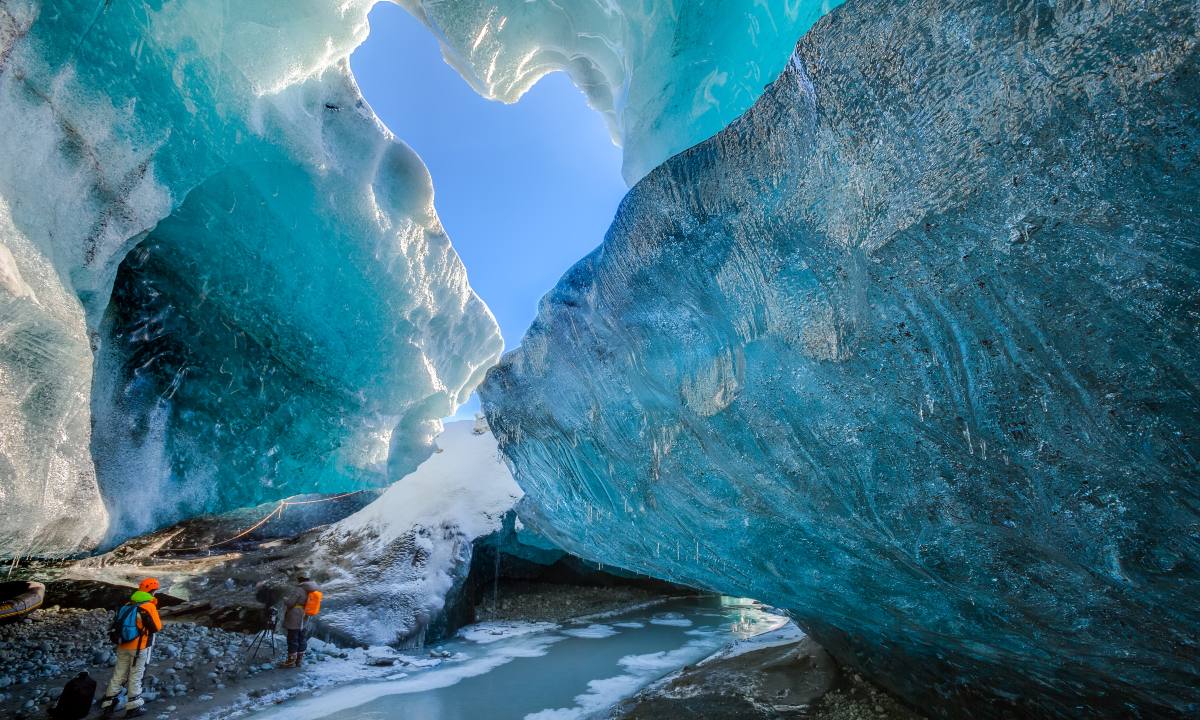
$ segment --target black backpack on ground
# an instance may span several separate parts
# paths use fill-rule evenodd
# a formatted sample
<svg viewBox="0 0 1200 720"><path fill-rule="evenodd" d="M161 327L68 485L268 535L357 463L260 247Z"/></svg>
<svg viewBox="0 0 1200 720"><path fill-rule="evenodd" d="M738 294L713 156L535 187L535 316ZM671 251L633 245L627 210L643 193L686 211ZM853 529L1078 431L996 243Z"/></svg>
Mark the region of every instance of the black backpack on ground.
<svg viewBox="0 0 1200 720"><path fill-rule="evenodd" d="M50 711L49 715L56 720L79 720L86 717L90 711L97 687L96 681L86 671L67 682L56 704Z"/></svg>

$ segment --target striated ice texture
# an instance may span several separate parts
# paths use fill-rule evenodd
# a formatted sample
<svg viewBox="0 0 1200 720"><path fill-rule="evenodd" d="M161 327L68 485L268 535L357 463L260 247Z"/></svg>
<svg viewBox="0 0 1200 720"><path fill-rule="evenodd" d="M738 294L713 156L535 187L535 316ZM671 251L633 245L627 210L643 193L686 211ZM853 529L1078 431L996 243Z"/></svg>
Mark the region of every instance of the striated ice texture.
<svg viewBox="0 0 1200 720"><path fill-rule="evenodd" d="M395 0L428 25L441 42L444 56L482 96L513 103L545 74L564 70L585 94L590 105L605 117L615 142L624 146L624 176L631 185L670 156L714 135L749 108L784 67L797 39L819 18L842 0L678 0L651 2L644 0L572 0L568 2L517 0L482 0L451 2L436 0Z"/></svg>
<svg viewBox="0 0 1200 720"><path fill-rule="evenodd" d="M714 138L664 163L630 191L602 247L572 268L545 300L523 344L490 373L482 389L489 420L527 496L523 517L558 544L586 558L786 607L834 654L938 715L960 717L1195 717L1200 711L1200 314L1200 15L1194 2L996 3L983 0L919 0L897 12L891 3L860 1L836 9L802 39L788 68L752 110Z"/></svg>
<svg viewBox="0 0 1200 720"><path fill-rule="evenodd" d="M469 393L502 348L496 323L473 291L433 209L430 175L413 152L390 136L363 102L345 58L365 36L369 1L229 2L214 0L128 2L0 0L0 496L0 554L63 551L146 530L190 514L245 506L298 493L342 491L399 478L425 457L439 424Z"/></svg>

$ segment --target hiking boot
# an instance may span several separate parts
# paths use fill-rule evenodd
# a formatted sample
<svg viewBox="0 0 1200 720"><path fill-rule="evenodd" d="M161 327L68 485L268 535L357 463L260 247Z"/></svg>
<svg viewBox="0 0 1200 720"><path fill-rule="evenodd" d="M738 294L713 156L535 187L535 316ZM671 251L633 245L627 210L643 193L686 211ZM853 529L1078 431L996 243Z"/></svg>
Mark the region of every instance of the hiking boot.
<svg viewBox="0 0 1200 720"><path fill-rule="evenodd" d="M277 668L283 669L284 668L296 668L298 663L297 658L297 654L291 652L287 657L287 659L277 664Z"/></svg>
<svg viewBox="0 0 1200 720"><path fill-rule="evenodd" d="M301 652L296 655L294 664L292 667L296 668L300 668L302 666L305 653Z"/></svg>

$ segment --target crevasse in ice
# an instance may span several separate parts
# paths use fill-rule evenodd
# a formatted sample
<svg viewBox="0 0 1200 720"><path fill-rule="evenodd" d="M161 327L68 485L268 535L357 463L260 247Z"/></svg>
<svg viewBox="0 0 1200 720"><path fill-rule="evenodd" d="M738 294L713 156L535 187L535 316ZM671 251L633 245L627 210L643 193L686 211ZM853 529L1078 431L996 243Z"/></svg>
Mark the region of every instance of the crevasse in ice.
<svg viewBox="0 0 1200 720"><path fill-rule="evenodd" d="M441 42L444 56L482 96L513 103L547 72L565 71L607 121L615 141L624 146L624 177L632 184L668 157L710 137L748 109L784 66L797 39L819 18L842 0L790 0L782 3L757 0L689 0L685 2L646 2L642 0L574 0L568 3L519 0L478 0L470 2L442 2L438 0L396 0L428 25Z"/></svg>
<svg viewBox="0 0 1200 720"><path fill-rule="evenodd" d="M521 346L490 372L482 388L487 415L526 495L523 518L558 544L586 558L787 607L832 653L937 714L975 717L1192 716L1200 710L1197 634L1200 629L1200 425L1200 321L1200 114L1199 20L1194 2L995 3L982 0L919 0L897 12L889 2L849 2L820 21L801 41L787 69L747 114L717 136L655 168L627 196L603 245L569 271L547 297Z"/></svg>
<svg viewBox="0 0 1200 720"><path fill-rule="evenodd" d="M433 209L430 176L412 151L389 135L362 100L345 59L366 33L367 2L238 3L160 0L145 3L3 0L0 9L0 383L0 553L61 551L135 533L199 512L244 506L300 492L338 491L398 478L425 456L439 419L451 413L498 355L502 344L493 318L473 292Z"/></svg>

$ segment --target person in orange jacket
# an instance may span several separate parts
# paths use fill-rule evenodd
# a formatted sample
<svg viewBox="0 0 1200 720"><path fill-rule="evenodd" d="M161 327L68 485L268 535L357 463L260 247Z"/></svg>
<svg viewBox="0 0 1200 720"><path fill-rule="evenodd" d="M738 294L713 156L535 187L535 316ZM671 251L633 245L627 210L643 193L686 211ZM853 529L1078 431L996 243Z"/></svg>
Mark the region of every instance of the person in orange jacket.
<svg viewBox="0 0 1200 720"><path fill-rule="evenodd" d="M129 602L118 610L110 634L116 646L116 667L100 705L105 717L110 717L116 712L118 695L123 686L127 692L125 718L137 717L145 714L144 701L142 697L142 682L149 659L155 633L161 631L163 626L157 608L157 599L152 595L159 590L159 582L153 578L146 578L132 595Z"/></svg>
<svg viewBox="0 0 1200 720"><path fill-rule="evenodd" d="M287 593L284 598L284 611L283 627L286 631L288 656L278 667L285 668L298 668L302 666L307 647L309 627L308 620L319 613L322 594L318 586L311 578L307 572L299 572L296 577L297 586Z"/></svg>

